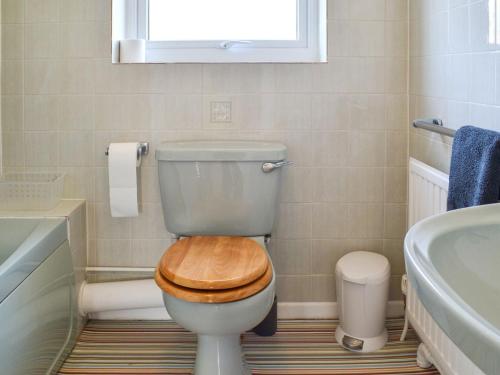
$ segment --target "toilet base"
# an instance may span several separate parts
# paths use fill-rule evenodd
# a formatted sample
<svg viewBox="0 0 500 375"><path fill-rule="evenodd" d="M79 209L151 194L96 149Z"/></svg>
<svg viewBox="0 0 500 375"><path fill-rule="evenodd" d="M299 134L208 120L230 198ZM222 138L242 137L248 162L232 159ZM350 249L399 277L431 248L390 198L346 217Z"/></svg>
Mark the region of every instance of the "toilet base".
<svg viewBox="0 0 500 375"><path fill-rule="evenodd" d="M246 363L243 356L240 340L240 334L234 335L225 335L221 336L207 335L198 335L197 353L195 366L194 375L251 375L251 372Z"/></svg>

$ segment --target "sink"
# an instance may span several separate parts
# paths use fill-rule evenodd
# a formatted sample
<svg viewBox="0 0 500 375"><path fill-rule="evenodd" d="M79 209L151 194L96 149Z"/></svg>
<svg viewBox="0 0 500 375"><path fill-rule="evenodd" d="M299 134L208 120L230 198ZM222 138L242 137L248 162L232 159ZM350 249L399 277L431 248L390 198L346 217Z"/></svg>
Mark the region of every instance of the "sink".
<svg viewBox="0 0 500 375"><path fill-rule="evenodd" d="M500 374L500 204L496 204L453 211L429 218L415 225L408 233L405 240L405 255L408 277L419 298L433 318L450 339L482 370L487 374Z"/></svg>

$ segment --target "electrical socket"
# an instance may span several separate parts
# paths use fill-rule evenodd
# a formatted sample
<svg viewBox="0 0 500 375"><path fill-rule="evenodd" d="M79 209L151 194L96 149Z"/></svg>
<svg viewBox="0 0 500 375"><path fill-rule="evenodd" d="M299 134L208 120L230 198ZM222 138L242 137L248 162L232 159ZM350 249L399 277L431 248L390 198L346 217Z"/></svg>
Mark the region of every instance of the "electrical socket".
<svg viewBox="0 0 500 375"><path fill-rule="evenodd" d="M210 123L232 123L232 102L226 101L214 101L210 103Z"/></svg>

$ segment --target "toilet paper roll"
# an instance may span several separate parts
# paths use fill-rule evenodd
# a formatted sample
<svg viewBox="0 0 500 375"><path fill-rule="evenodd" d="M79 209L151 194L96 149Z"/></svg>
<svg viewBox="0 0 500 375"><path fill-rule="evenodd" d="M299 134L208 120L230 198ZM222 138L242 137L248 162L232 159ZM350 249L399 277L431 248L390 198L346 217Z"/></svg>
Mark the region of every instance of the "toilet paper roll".
<svg viewBox="0 0 500 375"><path fill-rule="evenodd" d="M146 41L142 39L132 39L128 40L120 40L120 63L146 63Z"/></svg>
<svg viewBox="0 0 500 375"><path fill-rule="evenodd" d="M138 143L113 143L109 146L108 165L111 216L116 218L135 217L139 215L138 198L138 192L137 169L140 164L140 160L137 156L137 152L139 145Z"/></svg>

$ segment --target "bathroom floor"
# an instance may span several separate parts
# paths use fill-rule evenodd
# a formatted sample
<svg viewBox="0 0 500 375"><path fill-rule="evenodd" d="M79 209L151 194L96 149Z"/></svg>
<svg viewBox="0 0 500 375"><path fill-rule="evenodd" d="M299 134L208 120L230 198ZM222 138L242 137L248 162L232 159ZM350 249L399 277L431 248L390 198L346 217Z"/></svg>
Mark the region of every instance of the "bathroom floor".
<svg viewBox="0 0 500 375"><path fill-rule="evenodd" d="M422 370L415 365L416 351L419 343L414 331L410 330L407 340L403 343L398 341L403 325L403 319L389 319L387 323L390 341L384 349L376 353L363 355L347 352L336 343L334 336L336 321L319 321L285 320L279 322L279 332L273 337L263 338L250 333L244 335L243 344L247 360L253 369L253 375L325 374L417 374L421 375L440 374L436 369ZM83 332L75 348L60 370L61 374L191 374L196 351L196 340L194 335L185 331L172 322L104 321L90 321Z"/></svg>

